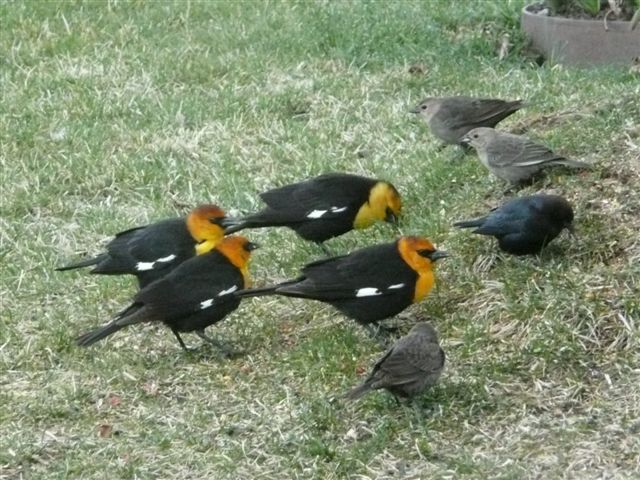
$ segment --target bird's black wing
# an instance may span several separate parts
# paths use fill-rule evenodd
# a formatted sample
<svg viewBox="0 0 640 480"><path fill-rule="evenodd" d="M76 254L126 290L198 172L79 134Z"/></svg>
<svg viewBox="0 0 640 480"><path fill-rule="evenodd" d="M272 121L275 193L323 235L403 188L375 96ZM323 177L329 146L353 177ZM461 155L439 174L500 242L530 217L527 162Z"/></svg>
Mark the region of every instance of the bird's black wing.
<svg viewBox="0 0 640 480"><path fill-rule="evenodd" d="M128 252L131 257L139 262L150 262L173 255L178 256L184 256L185 251L194 254L195 250L195 242L187 230L185 220L177 218L164 221L151 225L140 231L128 242Z"/></svg>
<svg viewBox="0 0 640 480"><path fill-rule="evenodd" d="M278 289L278 292L322 300L341 300L371 297L380 297L403 294L413 296L417 274L403 261L398 252L396 243L369 247L355 252L349 255L327 259L307 265L302 270L305 279L301 282Z"/></svg>
<svg viewBox="0 0 640 480"><path fill-rule="evenodd" d="M509 202L497 209L491 211L481 226L474 230L474 233L485 235L498 236L522 232L528 220L536 213L534 204L527 199L522 198L513 200Z"/></svg>
<svg viewBox="0 0 640 480"><path fill-rule="evenodd" d="M127 273L136 275L141 281L143 286L165 275L170 270L195 254L195 243L186 228L184 220L179 218L166 220L144 227L135 228L118 234L107 246L109 257L95 268L95 273Z"/></svg>
<svg viewBox="0 0 640 480"><path fill-rule="evenodd" d="M355 215L357 211L368 199L370 189L375 185L376 180L349 174L339 174L335 173L324 175L302 182L267 191L261 194L261 198L273 210L295 212L298 219L321 219L348 213Z"/></svg>
<svg viewBox="0 0 640 480"><path fill-rule="evenodd" d="M135 301L145 305L147 309L153 312L155 317L169 323L174 319L179 319L186 316L206 311L228 303L238 304L240 300L232 293L244 288L244 280L241 272L217 251L213 251L187 260L166 276L150 284L136 295Z"/></svg>

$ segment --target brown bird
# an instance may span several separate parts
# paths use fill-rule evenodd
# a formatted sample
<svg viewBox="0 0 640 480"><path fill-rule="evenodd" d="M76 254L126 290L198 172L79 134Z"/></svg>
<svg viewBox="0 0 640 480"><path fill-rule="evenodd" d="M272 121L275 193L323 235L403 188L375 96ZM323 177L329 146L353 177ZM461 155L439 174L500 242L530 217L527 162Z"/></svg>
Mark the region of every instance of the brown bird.
<svg viewBox="0 0 640 480"><path fill-rule="evenodd" d="M415 325L406 336L399 339L375 365L372 372L363 384L350 391L345 397L352 400L359 398L370 391L383 388L389 391L396 398L412 398L432 386L437 382L444 367L445 359L445 353L439 346L437 333L431 325L424 321Z"/></svg>
<svg viewBox="0 0 640 480"><path fill-rule="evenodd" d="M443 141L445 145L452 144L462 145L461 139L471 130L478 127L494 127L501 121L522 108L524 104L521 100L509 101L461 96L451 97L427 97L410 112L417 114L426 122L434 136Z"/></svg>
<svg viewBox="0 0 640 480"><path fill-rule="evenodd" d="M545 168L552 166L562 165L567 167L588 169L592 168L590 164L569 159L555 153L545 146L534 142L526 137L497 131L492 128L476 128L468 133L463 139L464 142L476 149L481 162L491 173L513 185L517 185L529 181Z"/></svg>

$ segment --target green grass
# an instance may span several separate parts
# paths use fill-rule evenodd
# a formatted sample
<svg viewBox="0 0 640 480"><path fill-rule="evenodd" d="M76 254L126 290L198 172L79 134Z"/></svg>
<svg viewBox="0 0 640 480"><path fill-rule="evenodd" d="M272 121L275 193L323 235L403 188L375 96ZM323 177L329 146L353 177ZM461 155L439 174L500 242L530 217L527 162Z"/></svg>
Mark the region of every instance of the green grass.
<svg viewBox="0 0 640 480"><path fill-rule="evenodd" d="M0 274L0 478L628 478L640 475L640 356L639 352L640 212L640 81L625 69L573 70L551 65L538 68L522 55L524 43L518 28L519 2L489 2L481 8L462 2L64 2L0 2L1 161ZM392 179L405 198L404 233L425 234L454 255L439 265L437 287L426 301L393 320L404 331L420 317L429 318L439 330L448 360L441 384L407 408L380 392L348 405L338 397L359 381L382 351L358 327L322 304L277 298L251 299L211 332L249 350L243 358L221 361L208 347L185 356L170 333L156 325L132 328L87 351L74 347L74 336L103 322L128 303L136 287L131 279L53 272L53 268L78 255L97 252L113 232L181 213L198 202L213 201L235 214L259 208L258 191L336 169ZM457 162L452 151L437 152L437 143L408 110L425 95L464 94L527 99L532 105L503 123L505 129L526 132L568 156L596 163L595 171L576 175L556 171L522 193L540 190L564 194L576 207L578 238L561 237L538 258L502 257L493 242L450 227L453 221L479 214L501 202L502 183L490 178L475 158ZM252 269L258 285L290 276L319 253L286 230L248 232L265 247L255 253ZM341 252L393 239L392 229L381 226L330 241L331 249ZM514 47L501 62L496 52L505 33Z"/></svg>

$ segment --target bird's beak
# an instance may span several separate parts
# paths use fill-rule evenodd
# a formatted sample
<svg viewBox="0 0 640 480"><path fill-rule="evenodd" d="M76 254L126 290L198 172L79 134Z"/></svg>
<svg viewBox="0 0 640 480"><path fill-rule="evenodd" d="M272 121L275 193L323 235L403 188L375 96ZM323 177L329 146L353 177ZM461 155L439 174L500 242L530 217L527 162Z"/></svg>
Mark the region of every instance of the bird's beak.
<svg viewBox="0 0 640 480"><path fill-rule="evenodd" d="M431 261L435 261L439 259L449 257L450 255L445 251L436 250L428 256Z"/></svg>
<svg viewBox="0 0 640 480"><path fill-rule="evenodd" d="M470 141L472 140L468 137L466 136L459 140L461 144L466 146L470 146Z"/></svg>
<svg viewBox="0 0 640 480"><path fill-rule="evenodd" d="M421 110L419 105L409 111L409 113L415 114L419 114Z"/></svg>
<svg viewBox="0 0 640 480"><path fill-rule="evenodd" d="M398 217L393 211L389 210L387 210L386 215L384 221L396 225L398 224Z"/></svg>
<svg viewBox="0 0 640 480"><path fill-rule="evenodd" d="M248 251L252 251L257 249L261 247L260 246L258 243L250 242L249 242L245 245L245 249Z"/></svg>

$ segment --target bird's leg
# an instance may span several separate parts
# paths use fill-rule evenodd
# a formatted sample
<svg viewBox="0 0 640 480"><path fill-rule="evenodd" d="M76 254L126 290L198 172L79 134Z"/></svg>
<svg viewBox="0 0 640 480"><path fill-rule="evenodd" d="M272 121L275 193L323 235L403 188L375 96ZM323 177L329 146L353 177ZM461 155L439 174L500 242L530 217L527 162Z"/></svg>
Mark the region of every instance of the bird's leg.
<svg viewBox="0 0 640 480"><path fill-rule="evenodd" d="M326 245L322 242L317 242L317 245L321 248L323 252L327 257L331 257L332 255L332 254Z"/></svg>
<svg viewBox="0 0 640 480"><path fill-rule="evenodd" d="M205 342L214 346L222 352L224 356L229 357L237 356L243 354L244 351L234 349L228 345L220 341L206 335L204 330L196 330L195 333Z"/></svg>
<svg viewBox="0 0 640 480"><path fill-rule="evenodd" d="M363 324L363 326L371 338L377 341L383 348L387 348L387 344L389 339L389 331L381 327L381 325L377 324L374 326L371 324Z"/></svg>
<svg viewBox="0 0 640 480"><path fill-rule="evenodd" d="M436 152L438 153L443 151L443 150L447 148L448 144L444 143L442 143L436 148Z"/></svg>
<svg viewBox="0 0 640 480"><path fill-rule="evenodd" d="M512 194L517 189L517 185L513 184L509 184L509 185L502 193L503 196L507 196Z"/></svg>
<svg viewBox="0 0 640 480"><path fill-rule="evenodd" d="M171 331L172 331L179 343L182 349L186 352L191 352L192 350L187 347L179 334L177 330L172 329Z"/></svg>

